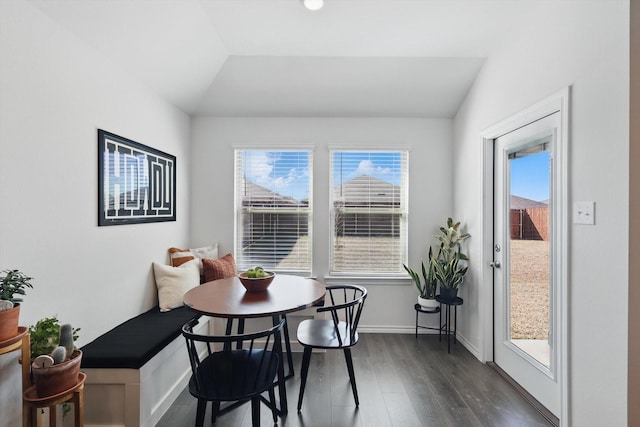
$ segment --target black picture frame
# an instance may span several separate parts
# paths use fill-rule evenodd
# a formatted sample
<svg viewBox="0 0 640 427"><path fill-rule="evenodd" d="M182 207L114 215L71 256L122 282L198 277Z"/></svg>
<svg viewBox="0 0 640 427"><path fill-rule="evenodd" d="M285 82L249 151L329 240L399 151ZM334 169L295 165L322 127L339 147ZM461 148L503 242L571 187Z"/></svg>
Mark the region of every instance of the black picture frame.
<svg viewBox="0 0 640 427"><path fill-rule="evenodd" d="M171 221L176 221L176 157L166 153L98 128L98 226L106 226Z"/></svg>

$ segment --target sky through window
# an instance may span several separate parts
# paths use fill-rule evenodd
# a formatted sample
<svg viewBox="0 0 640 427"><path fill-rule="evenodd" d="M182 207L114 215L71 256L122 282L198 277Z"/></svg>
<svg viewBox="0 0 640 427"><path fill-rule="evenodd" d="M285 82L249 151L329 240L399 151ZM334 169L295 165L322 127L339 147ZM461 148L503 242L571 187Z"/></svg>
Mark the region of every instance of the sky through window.
<svg viewBox="0 0 640 427"><path fill-rule="evenodd" d="M309 198L309 172L308 153L301 151L264 151L252 150L243 152L243 158L245 179L261 186L275 193L298 200L304 200Z"/></svg>
<svg viewBox="0 0 640 427"><path fill-rule="evenodd" d="M401 152L364 152L336 151L333 160L334 168L333 172L334 184L338 185L362 175L368 175L380 180L388 182L394 185L400 185L401 177Z"/></svg>
<svg viewBox="0 0 640 427"><path fill-rule="evenodd" d="M536 154L510 160L511 176L511 194L535 201L548 201L550 188L550 155L548 151L544 151Z"/></svg>

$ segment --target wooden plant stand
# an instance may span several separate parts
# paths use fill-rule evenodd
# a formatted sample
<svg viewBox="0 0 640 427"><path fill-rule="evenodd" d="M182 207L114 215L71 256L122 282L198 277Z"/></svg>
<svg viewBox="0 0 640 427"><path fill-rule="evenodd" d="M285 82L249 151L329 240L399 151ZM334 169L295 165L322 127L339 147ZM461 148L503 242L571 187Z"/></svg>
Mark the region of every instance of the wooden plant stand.
<svg viewBox="0 0 640 427"><path fill-rule="evenodd" d="M19 362L22 366L22 388L23 392L30 386L30 338L27 327L19 326L17 335L7 340L0 342L0 355L19 350L21 350L21 354ZM28 426L26 416L27 410L23 401L23 426Z"/></svg>
<svg viewBox="0 0 640 427"><path fill-rule="evenodd" d="M38 408L49 407L49 427L56 427L57 417L57 405L67 402L73 403L74 409L74 423L75 427L82 427L84 423L84 383L87 375L80 371L78 379L78 383L69 389L51 396L42 397L38 397L35 386L31 386L23 393L23 404L28 410L28 414L29 422L32 423Z"/></svg>

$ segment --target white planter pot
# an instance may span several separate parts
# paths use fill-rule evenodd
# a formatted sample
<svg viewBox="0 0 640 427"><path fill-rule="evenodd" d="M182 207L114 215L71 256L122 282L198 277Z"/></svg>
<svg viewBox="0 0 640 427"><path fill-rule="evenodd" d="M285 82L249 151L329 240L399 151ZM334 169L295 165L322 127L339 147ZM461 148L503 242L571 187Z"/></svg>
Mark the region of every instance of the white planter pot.
<svg viewBox="0 0 640 427"><path fill-rule="evenodd" d="M438 307L439 307L439 303L434 299L426 299L419 296L418 297L418 304L424 308L429 309L434 309Z"/></svg>

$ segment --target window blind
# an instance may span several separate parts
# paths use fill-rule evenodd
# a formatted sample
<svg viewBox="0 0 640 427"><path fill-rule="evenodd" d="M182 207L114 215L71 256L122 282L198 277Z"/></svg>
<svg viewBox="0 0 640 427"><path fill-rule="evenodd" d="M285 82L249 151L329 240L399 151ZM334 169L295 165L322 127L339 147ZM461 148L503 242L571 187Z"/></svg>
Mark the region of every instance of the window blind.
<svg viewBox="0 0 640 427"><path fill-rule="evenodd" d="M235 250L237 266L240 271L259 265L269 270L310 274L312 265L311 221L312 203L311 197L312 179L312 151L282 150L278 151L256 150L235 150L236 223L236 245Z"/></svg>
<svg viewBox="0 0 640 427"><path fill-rule="evenodd" d="M332 274L363 273L381 274L380 273L402 274L407 252L407 225L408 151L331 151L330 156L331 183L330 200L332 236L330 259L330 269Z"/></svg>

